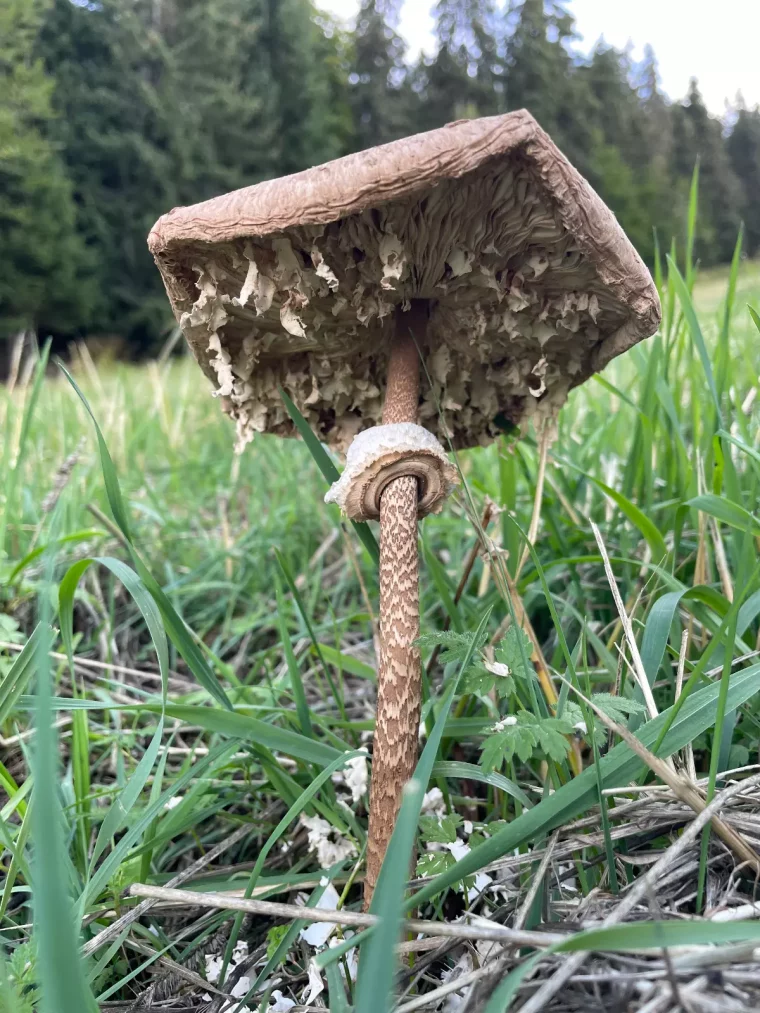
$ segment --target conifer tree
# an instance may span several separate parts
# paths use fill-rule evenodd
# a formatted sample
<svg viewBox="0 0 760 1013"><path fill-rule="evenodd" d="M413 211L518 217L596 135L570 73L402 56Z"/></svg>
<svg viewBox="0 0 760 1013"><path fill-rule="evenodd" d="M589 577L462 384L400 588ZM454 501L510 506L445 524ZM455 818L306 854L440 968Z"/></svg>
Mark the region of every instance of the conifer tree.
<svg viewBox="0 0 760 1013"><path fill-rule="evenodd" d="M0 122L0 337L1 341L20 328L35 327L44 333L53 330L71 333L88 322L92 294L86 274L87 258L81 236L77 234L71 188L54 144L46 134L53 116L50 99L53 83L34 54L43 6L36 0L0 0Z"/></svg>
<svg viewBox="0 0 760 1013"><path fill-rule="evenodd" d="M591 145L589 97L567 48L575 33L574 20L563 4L552 0L522 0L510 6L507 16L511 31L507 38L505 55L506 71L506 101L509 109L527 108L570 159L583 173L588 174L588 158Z"/></svg>
<svg viewBox="0 0 760 1013"><path fill-rule="evenodd" d="M309 0L264 0L266 11L265 27L260 45L249 59L266 61L271 69L269 85L274 95L271 124L276 142L276 173L290 173L331 159L342 153L343 139L336 133L335 124L344 111L333 107L336 97L328 70L329 43L314 20L314 8Z"/></svg>
<svg viewBox="0 0 760 1013"><path fill-rule="evenodd" d="M748 109L740 95L736 112L736 119L727 142L727 149L732 168L740 184L742 191L741 213L745 226L745 249L751 257L760 254L760 107L756 106L752 109Z"/></svg>
<svg viewBox="0 0 760 1013"><path fill-rule="evenodd" d="M741 222L742 186L733 171L725 145L721 121L709 115L695 79L691 79L686 100L673 106L673 128L672 169L677 184L676 191L680 197L679 221L685 221L685 208L688 183L695 164L699 162L700 199L696 251L701 264L711 264L730 261Z"/></svg>
<svg viewBox="0 0 760 1013"><path fill-rule="evenodd" d="M503 35L491 0L439 0L434 9L438 47L435 57L422 62L418 76L423 83L424 93L421 114L425 128L431 128L461 118L496 114L505 111L503 49Z"/></svg>
<svg viewBox="0 0 760 1013"><path fill-rule="evenodd" d="M80 231L96 254L99 311L94 324L100 331L122 335L141 346L155 345L167 323L165 294L146 247L146 235L157 216L174 206L194 202L283 173L292 172L342 153L347 127L335 127L341 110L335 95L335 45L315 22L310 0L131 0L107 0L88 6L53 0L40 45L50 72L56 77L55 102L60 113L55 129L78 200Z"/></svg>
<svg viewBox="0 0 760 1013"><path fill-rule="evenodd" d="M396 29L398 20L399 0L362 0L357 16L353 42L353 54L350 66L350 99L354 125L353 149L359 150L395 139L415 129L411 115L411 96L408 71L404 58L406 46Z"/></svg>

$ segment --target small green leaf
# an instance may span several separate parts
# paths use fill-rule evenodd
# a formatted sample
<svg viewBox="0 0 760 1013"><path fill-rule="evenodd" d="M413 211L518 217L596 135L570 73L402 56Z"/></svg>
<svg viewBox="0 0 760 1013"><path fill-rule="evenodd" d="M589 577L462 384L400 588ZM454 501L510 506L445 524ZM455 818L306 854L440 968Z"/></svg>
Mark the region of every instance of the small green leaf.
<svg viewBox="0 0 760 1013"><path fill-rule="evenodd" d="M478 634L469 631L463 633L450 630L446 631L438 631L420 636L416 641L416 645L424 649L441 647L440 661L443 666L453 662L461 662L469 655L470 661L467 667L475 661L477 652L483 647L487 638L487 631L485 630Z"/></svg>
<svg viewBox="0 0 760 1013"><path fill-rule="evenodd" d="M573 733L573 726L565 720L556 718L542 719L538 726L538 732L539 746L548 757L559 763L564 760L570 748L566 736Z"/></svg>
<svg viewBox="0 0 760 1013"><path fill-rule="evenodd" d="M448 851L440 852L424 852L418 859L416 867L416 872L419 877L431 877L439 874L445 871L454 864L455 860L453 855Z"/></svg>
<svg viewBox="0 0 760 1013"><path fill-rule="evenodd" d="M435 843L450 844L457 841L457 829L463 822L462 817L457 813L450 813L442 817L431 815L422 816L419 821L422 839L427 843Z"/></svg>
<svg viewBox="0 0 760 1013"><path fill-rule="evenodd" d="M494 732L483 744L480 764L487 770L498 770L505 761L510 761L515 754L523 762L529 762L535 749L539 748L549 757L559 762L564 760L570 747L566 737L574 732L573 725L564 718L539 718L527 711L520 711L518 715L512 715L494 725Z"/></svg>
<svg viewBox="0 0 760 1013"><path fill-rule="evenodd" d="M288 413L303 439L312 457L322 473L324 478L331 484L338 480L340 476L338 471L331 459L292 400L284 390L280 387L280 393ZM379 546L372 531L366 522L351 521L352 525L361 541L376 565L379 565Z"/></svg>
<svg viewBox="0 0 760 1013"><path fill-rule="evenodd" d="M464 693L484 696L488 696L494 689L497 677L489 672L484 668L477 667L471 669L464 679L462 688ZM508 682L512 684L511 680L507 676L503 681Z"/></svg>
<svg viewBox="0 0 760 1013"><path fill-rule="evenodd" d="M530 638L524 630L512 623L508 629L495 651L496 660L506 665L511 673L519 678L530 678L534 675L532 668L526 667L525 660L530 658L533 648Z"/></svg>
<svg viewBox="0 0 760 1013"><path fill-rule="evenodd" d="M515 722L492 734L485 742L482 749L480 761L485 770L498 770L516 754L522 762L527 762L531 757L538 742L538 738L535 728Z"/></svg>

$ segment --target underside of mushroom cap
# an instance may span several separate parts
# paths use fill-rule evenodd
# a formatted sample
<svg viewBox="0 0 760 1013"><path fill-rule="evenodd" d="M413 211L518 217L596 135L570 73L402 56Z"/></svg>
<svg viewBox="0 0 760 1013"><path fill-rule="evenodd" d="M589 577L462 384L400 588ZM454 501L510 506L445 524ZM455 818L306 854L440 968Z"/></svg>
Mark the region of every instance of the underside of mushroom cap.
<svg viewBox="0 0 760 1013"><path fill-rule="evenodd" d="M489 443L505 425L556 414L570 389L658 327L660 303L648 272L611 213L528 114L521 112L451 125L170 213L158 221L149 239L177 318L194 354L236 422L240 447L257 432L294 433L278 390L285 388L321 439L343 451L358 431L380 423L389 349L396 308L416 299L428 300L430 320L420 349L430 382L424 382L419 421L458 448Z"/></svg>

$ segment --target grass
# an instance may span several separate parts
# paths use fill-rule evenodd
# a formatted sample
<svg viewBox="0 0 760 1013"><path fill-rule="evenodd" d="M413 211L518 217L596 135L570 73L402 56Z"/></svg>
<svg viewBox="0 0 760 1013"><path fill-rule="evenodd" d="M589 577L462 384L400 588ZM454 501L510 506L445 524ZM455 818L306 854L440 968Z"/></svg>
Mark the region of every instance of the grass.
<svg viewBox="0 0 760 1013"><path fill-rule="evenodd" d="M137 921L117 921L135 908L130 887L176 884L192 890L292 902L300 889L317 905L329 879L346 911L359 911L367 794L349 791L353 768L360 775L373 716L375 571L370 542L321 502L327 484L304 444L262 436L240 457L233 456L231 432L196 366L186 358L140 366L92 361L82 348L70 359L72 374L103 435L101 445L84 403L59 369L31 356L12 389L0 391L2 582L0 693L2 856L0 1010L78 1012L90 1008L125 1008L140 995L201 997L206 956L221 957L223 989L253 1009L268 1008L272 991L300 1000L320 982L329 1009L390 1010L394 991L408 1006L442 983L459 950L429 962L418 952L399 979L392 952L403 911L449 925L468 908L516 931L560 921L564 893L548 875L521 909L546 843L585 815L599 828L593 843L568 851L578 901L601 893L617 905L619 892L643 880L627 857L642 846L622 815L661 757L673 756L710 799L725 788L731 768L757 768L760 572L758 565L758 333L745 304L760 305L759 265L737 262L734 269L697 277L671 264L662 285L665 319L660 333L571 394L549 452L537 540L517 572L533 512L541 449L534 433L460 456L467 489L421 527L423 655L444 647L424 682L427 744L393 842L393 862L378 902L383 926L335 933L341 944L317 952L298 935L303 921L209 907L150 907ZM715 870L726 855L707 824L681 922L653 918L555 948L645 949L701 941ZM473 990L498 966L506 983L468 1006L496 1013L515 999L541 953L534 947L474 969ZM488 497L501 508L457 604L454 598ZM502 895L474 877L517 855L518 877ZM418 890L410 897L402 877L414 845L423 856ZM670 824L645 843L665 857L674 839ZM754 939L754 926L734 921L724 939ZM427 787L439 790L439 815L421 814ZM604 565L604 552L630 623L622 621ZM365 977L344 973L359 942ZM634 731L645 752L637 754L620 724ZM240 964L237 942L246 942L251 965ZM737 886L737 896L752 898L752 881ZM645 679L656 711L646 714ZM79 936L87 959L75 958Z"/></svg>

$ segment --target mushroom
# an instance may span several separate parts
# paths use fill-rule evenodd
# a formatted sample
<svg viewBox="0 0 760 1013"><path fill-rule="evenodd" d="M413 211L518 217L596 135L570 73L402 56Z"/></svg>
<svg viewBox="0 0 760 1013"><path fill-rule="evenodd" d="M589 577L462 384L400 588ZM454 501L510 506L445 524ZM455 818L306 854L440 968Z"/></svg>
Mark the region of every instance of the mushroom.
<svg viewBox="0 0 760 1013"><path fill-rule="evenodd" d="M194 354L236 425L238 451L258 432L296 434L278 391L284 387L322 441L348 455L344 474L328 494L352 519L380 518L380 661L365 896L371 896L394 824L404 783L412 776L417 757L420 687L417 517L440 509L457 476L439 439L458 449L488 444L505 428L554 418L571 389L657 328L661 316L657 293L649 273L608 208L525 110L501 116L463 121L333 161L281 179L265 182L162 216L148 238L176 316ZM420 358L430 381L420 386Z"/></svg>

